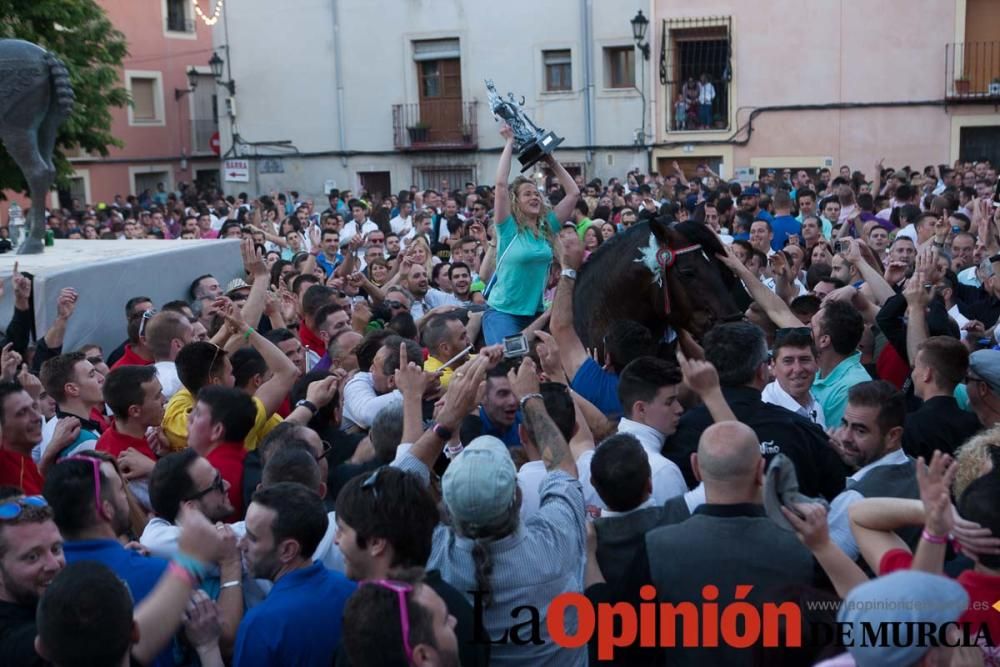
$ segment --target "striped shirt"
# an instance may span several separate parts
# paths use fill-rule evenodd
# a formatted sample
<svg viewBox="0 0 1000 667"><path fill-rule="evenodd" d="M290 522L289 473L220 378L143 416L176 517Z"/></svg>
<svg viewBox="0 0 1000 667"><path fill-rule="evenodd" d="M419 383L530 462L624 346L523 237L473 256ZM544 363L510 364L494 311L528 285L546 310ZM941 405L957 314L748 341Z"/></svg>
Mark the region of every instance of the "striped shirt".
<svg viewBox="0 0 1000 667"><path fill-rule="evenodd" d="M538 632L544 643L519 645L509 641L492 645L490 651L491 665L535 665L575 667L588 665L587 648L564 649L551 640L546 623L548 606L555 597L566 592L583 592L583 569L585 562L585 513L582 487L577 479L560 470L548 472L539 488L540 508L511 534L492 543L489 547L493 564L491 577L492 603L484 612L483 629L495 641L507 634L512 626L530 621L529 611L523 610L512 618L511 611L525 605L537 608L539 620ZM477 588L472 550L474 542L458 535L448 525L440 524L435 529L431 556L426 569L439 569L442 579L464 594L474 606L473 591ZM407 453L392 464L407 472L416 473L424 482L429 482L429 471L422 462ZM565 629L568 635L575 636L577 623L575 613L567 612ZM519 632L522 641L529 639L531 631L524 625Z"/></svg>

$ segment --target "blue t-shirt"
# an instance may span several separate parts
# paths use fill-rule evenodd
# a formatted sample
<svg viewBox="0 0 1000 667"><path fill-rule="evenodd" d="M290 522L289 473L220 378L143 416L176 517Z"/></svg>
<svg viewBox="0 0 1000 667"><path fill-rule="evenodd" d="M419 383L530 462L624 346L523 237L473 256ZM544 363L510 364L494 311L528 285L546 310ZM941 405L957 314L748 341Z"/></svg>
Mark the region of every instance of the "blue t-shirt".
<svg viewBox="0 0 1000 667"><path fill-rule="evenodd" d="M613 419L621 416L623 412L618 395L619 378L616 374L606 371L593 358L588 357L577 371L571 382L571 388L594 405L609 418Z"/></svg>
<svg viewBox="0 0 1000 667"><path fill-rule="evenodd" d="M514 422L508 428L501 430L501 427L492 423L487 414L484 408L480 407L479 414L482 425L482 434L496 437L502 441L508 447L516 447L521 445L518 428L522 421L522 416L520 410L516 413Z"/></svg>
<svg viewBox="0 0 1000 667"><path fill-rule="evenodd" d="M64 544L64 553L67 564L84 561L98 561L106 566L127 584L136 606L152 592L167 568L168 561L158 557L144 556L137 552L126 549L116 540L105 539L103 540L90 540L68 541ZM169 644L156 658L152 664L158 667L172 667L174 663L172 655L172 648Z"/></svg>
<svg viewBox="0 0 1000 667"><path fill-rule="evenodd" d="M794 235L800 235L801 231L801 224L797 221L795 217L788 215L776 216L771 223L773 234L771 245L772 250L777 251L781 250L784 246L789 236Z"/></svg>
<svg viewBox="0 0 1000 667"><path fill-rule="evenodd" d="M285 575L276 582L265 600L247 612L240 624L235 646L234 667L243 667L332 665L340 644L343 612L347 600L357 587L341 573L326 569L320 562L315 563Z"/></svg>
<svg viewBox="0 0 1000 667"><path fill-rule="evenodd" d="M548 235L534 234L528 229L519 230L513 215L508 216L504 221L496 225L498 236L496 280L490 292L488 303L493 309L510 315L533 316L543 310L542 298L547 280L549 267L553 257L550 241L559 231L559 223L554 213L549 212L545 222L549 227Z"/></svg>

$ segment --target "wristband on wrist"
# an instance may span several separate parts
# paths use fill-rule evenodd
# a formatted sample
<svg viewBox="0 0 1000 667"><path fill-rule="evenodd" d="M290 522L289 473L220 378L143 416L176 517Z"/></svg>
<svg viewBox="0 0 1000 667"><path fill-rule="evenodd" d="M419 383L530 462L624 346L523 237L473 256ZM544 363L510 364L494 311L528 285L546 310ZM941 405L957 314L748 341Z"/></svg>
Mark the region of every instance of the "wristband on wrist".
<svg viewBox="0 0 1000 667"><path fill-rule="evenodd" d="M220 590L235 587L241 586L241 580L237 579L235 580L228 581L220 585Z"/></svg>
<svg viewBox="0 0 1000 667"><path fill-rule="evenodd" d="M248 341L250 337L255 330L252 326L248 327L247 331L244 333L243 338Z"/></svg>
<svg viewBox="0 0 1000 667"><path fill-rule="evenodd" d="M938 536L932 534L925 528L922 532L921 536L923 540L929 543L934 544L945 544L949 541L947 536Z"/></svg>
<svg viewBox="0 0 1000 667"><path fill-rule="evenodd" d="M203 580L208 570L208 566L197 559L184 553L179 553L172 558L171 564L177 566L183 570L195 581L195 585Z"/></svg>
<svg viewBox="0 0 1000 667"><path fill-rule="evenodd" d="M196 588L199 583L190 572L175 562L170 562L167 569L168 573L183 581L192 588Z"/></svg>

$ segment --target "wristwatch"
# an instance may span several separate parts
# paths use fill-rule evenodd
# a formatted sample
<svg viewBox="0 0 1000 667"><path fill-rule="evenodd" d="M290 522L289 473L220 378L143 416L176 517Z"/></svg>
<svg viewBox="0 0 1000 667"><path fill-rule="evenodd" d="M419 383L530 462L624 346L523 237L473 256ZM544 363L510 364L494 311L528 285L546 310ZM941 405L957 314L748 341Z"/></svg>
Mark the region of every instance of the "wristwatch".
<svg viewBox="0 0 1000 667"><path fill-rule="evenodd" d="M1000 253L993 255L989 257L989 260L991 264L993 263L1000 262Z"/></svg>
<svg viewBox="0 0 1000 667"><path fill-rule="evenodd" d="M577 279L577 271L573 269L569 268L563 268L560 275L574 281Z"/></svg>
<svg viewBox="0 0 1000 667"><path fill-rule="evenodd" d="M312 412L313 416L318 413L318 408L315 404L310 401L306 399L302 399L295 404L296 408L300 407L304 407Z"/></svg>
<svg viewBox="0 0 1000 667"><path fill-rule="evenodd" d="M441 440L446 442L450 441L453 435L453 431L442 425L438 423L434 423L431 429Z"/></svg>

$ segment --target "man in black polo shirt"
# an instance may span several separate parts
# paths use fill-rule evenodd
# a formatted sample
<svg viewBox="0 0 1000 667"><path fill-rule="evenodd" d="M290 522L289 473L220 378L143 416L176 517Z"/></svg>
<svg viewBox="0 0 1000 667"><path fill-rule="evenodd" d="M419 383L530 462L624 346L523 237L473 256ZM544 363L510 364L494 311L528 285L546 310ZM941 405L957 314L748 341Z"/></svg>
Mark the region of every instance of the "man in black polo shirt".
<svg viewBox="0 0 1000 667"><path fill-rule="evenodd" d="M753 429L760 443L760 451L768 463L777 453L783 453L794 462L801 492L807 496L833 499L843 488L847 470L835 450L830 447L826 434L810 420L781 407L764 403L760 394L769 379L767 346L763 330L744 321L715 326L706 336L704 342L706 358L718 371L724 397L738 420ZM691 454L696 451L699 439L713 421L708 409L703 404L684 413L673 436L666 441L663 453L681 468L689 487L695 486L696 482L691 463Z"/></svg>
<svg viewBox="0 0 1000 667"><path fill-rule="evenodd" d="M901 444L905 452L915 458L921 456L928 462L936 449L950 454L981 429L981 424L974 413L961 409L953 395L956 386L965 379L968 368L969 353L964 344L957 339L947 336L934 336L923 341L918 348L911 375L915 395L924 401L918 409L906 416Z"/></svg>

